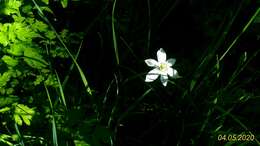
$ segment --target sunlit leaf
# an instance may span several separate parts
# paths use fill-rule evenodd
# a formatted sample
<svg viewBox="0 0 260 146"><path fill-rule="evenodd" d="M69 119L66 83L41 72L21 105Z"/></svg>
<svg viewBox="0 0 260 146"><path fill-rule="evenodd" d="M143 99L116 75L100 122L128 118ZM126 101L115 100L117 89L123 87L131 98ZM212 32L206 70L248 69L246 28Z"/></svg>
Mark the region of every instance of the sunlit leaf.
<svg viewBox="0 0 260 146"><path fill-rule="evenodd" d="M74 140L74 142L75 146L91 146L89 144L82 140Z"/></svg>
<svg viewBox="0 0 260 146"><path fill-rule="evenodd" d="M35 86L40 84L40 82L41 84L43 80L44 82L44 76L42 75L37 75L36 77L36 81L35 79L34 84Z"/></svg>
<svg viewBox="0 0 260 146"><path fill-rule="evenodd" d="M19 8L21 5L21 1L15 0L5 0L5 1L1 3L0 9L0 11L1 9L0 14L10 15L11 14L19 13Z"/></svg>
<svg viewBox="0 0 260 146"><path fill-rule="evenodd" d="M49 0L41 0L41 2L45 3L47 6L49 4Z"/></svg>
<svg viewBox="0 0 260 146"><path fill-rule="evenodd" d="M23 25L25 24L18 24L20 23L16 24L16 28L17 27L15 31L15 33L18 39L22 40L23 41L31 41L33 37L34 38L38 36L35 32L28 28L28 26Z"/></svg>
<svg viewBox="0 0 260 146"><path fill-rule="evenodd" d="M20 43L17 44L18 43L13 44L9 47L11 48L6 51L12 55L18 56L22 56L24 51L24 49L26 46L24 44Z"/></svg>
<svg viewBox="0 0 260 146"><path fill-rule="evenodd" d="M48 86L57 87L59 86L57 79L54 75L49 75L47 79L44 83Z"/></svg>
<svg viewBox="0 0 260 146"><path fill-rule="evenodd" d="M33 68L40 69L46 67L47 63L43 58L41 54L35 49L31 47L29 47L25 49L24 52L24 56L25 56L24 60L27 64Z"/></svg>
<svg viewBox="0 0 260 146"><path fill-rule="evenodd" d="M68 6L68 0L61 0L62 7L65 8Z"/></svg>
<svg viewBox="0 0 260 146"><path fill-rule="evenodd" d="M14 146L15 145L10 142L12 138L10 135L4 134L0 134L0 142L1 146L3 144L10 146Z"/></svg>
<svg viewBox="0 0 260 146"><path fill-rule="evenodd" d="M10 137L12 137L12 140L17 141L19 140L19 135L18 134L14 134Z"/></svg>
<svg viewBox="0 0 260 146"><path fill-rule="evenodd" d="M7 107L0 109L0 113L4 113L11 110L10 107Z"/></svg>
<svg viewBox="0 0 260 146"><path fill-rule="evenodd" d="M0 30L0 44L4 45L2 46L7 46L8 42L9 43L8 39L6 35L6 32L1 32Z"/></svg>
<svg viewBox="0 0 260 146"><path fill-rule="evenodd" d="M14 118L15 122L19 125L21 126L22 124L22 120L20 116L16 114L15 113Z"/></svg>
<svg viewBox="0 0 260 146"><path fill-rule="evenodd" d="M2 58L3 61L9 66L13 67L17 65L18 64L18 60L11 57L12 56L4 55Z"/></svg>
<svg viewBox="0 0 260 146"><path fill-rule="evenodd" d="M5 72L2 74L0 74L0 88L5 86L10 79L12 77L13 73L10 69L9 71Z"/></svg>
<svg viewBox="0 0 260 146"><path fill-rule="evenodd" d="M15 108L14 115L15 122L19 125L22 125L23 122L27 125L29 126L31 122L29 121L31 121L33 116L35 113L34 109L28 107L28 106L21 104L14 104Z"/></svg>
<svg viewBox="0 0 260 146"><path fill-rule="evenodd" d="M26 125L30 125L31 121L30 123L31 117L30 115L24 115L22 116L21 116L23 120Z"/></svg>

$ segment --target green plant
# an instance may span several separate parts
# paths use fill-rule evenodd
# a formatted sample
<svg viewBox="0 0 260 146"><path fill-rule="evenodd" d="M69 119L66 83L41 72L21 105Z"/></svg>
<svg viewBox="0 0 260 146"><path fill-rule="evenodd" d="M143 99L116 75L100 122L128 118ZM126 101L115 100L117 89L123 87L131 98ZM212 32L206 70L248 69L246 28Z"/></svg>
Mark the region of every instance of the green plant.
<svg viewBox="0 0 260 146"><path fill-rule="evenodd" d="M58 145L56 130L56 122L59 123L63 121L55 121L54 118L58 115L53 109L57 107L51 103L56 103L60 101L61 109L67 109L66 102L59 77L53 66L53 61L64 58L73 57L66 49L67 49L64 41L74 34L65 29L61 32L57 32L43 20L38 16L38 8L43 13L52 13L52 11L48 5L49 1L44 0L40 1L40 5L35 5L33 2L20 0L11 0L9 1L1 1L0 16L1 14L0 25L0 52L1 56L0 65L0 96L1 103L0 107L2 123L1 129L4 128L3 133L2 131L0 141L8 145L14 145L21 142L27 145L31 140L38 144L49 143L49 142L46 138L38 137L35 138L31 132L19 132L19 126L24 126L26 127L40 123L34 122L35 116L40 117L46 120L50 119L52 124L53 134L53 144ZM42 105L37 105L37 100L48 101L50 102L50 106ZM67 0L61 1L63 7L67 7ZM15 127L16 131L8 130L15 128L11 125L16 125ZM49 93L48 88L51 90L58 91ZM13 136L18 134L19 138L13 138ZM82 38L79 34L76 39L80 39ZM68 45L73 45L73 43L67 42ZM45 108L44 112L39 111ZM46 88L46 92L41 89ZM60 43L59 40L65 40ZM48 99L47 97L45 93L48 93ZM56 95L58 99L53 98ZM85 84L88 82L84 79ZM76 64L78 68L80 67Z"/></svg>

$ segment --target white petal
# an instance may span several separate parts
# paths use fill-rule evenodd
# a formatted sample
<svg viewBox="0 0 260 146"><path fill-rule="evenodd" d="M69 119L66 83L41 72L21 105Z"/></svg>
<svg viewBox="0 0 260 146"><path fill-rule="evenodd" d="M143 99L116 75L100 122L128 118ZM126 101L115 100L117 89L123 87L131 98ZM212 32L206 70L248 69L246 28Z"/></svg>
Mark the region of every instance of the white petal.
<svg viewBox="0 0 260 146"><path fill-rule="evenodd" d="M173 76L171 77L175 78L179 78L180 76L178 74L177 70L173 69Z"/></svg>
<svg viewBox="0 0 260 146"><path fill-rule="evenodd" d="M174 69L169 67L167 70L167 74L171 77L173 77L174 73Z"/></svg>
<svg viewBox="0 0 260 146"><path fill-rule="evenodd" d="M176 60L175 58L171 58L167 60L167 62L169 66L173 66L175 64Z"/></svg>
<svg viewBox="0 0 260 146"><path fill-rule="evenodd" d="M159 71L156 67L156 69L154 69L149 72L148 73L146 76L145 82L151 82L157 79L159 75Z"/></svg>
<svg viewBox="0 0 260 146"><path fill-rule="evenodd" d="M152 59L146 59L145 62L148 66L153 67L154 67L158 66L158 62L156 60Z"/></svg>
<svg viewBox="0 0 260 146"><path fill-rule="evenodd" d="M160 79L163 85L166 86L167 86L168 78L168 76L162 75L161 75Z"/></svg>
<svg viewBox="0 0 260 146"><path fill-rule="evenodd" d="M157 51L157 56L158 62L166 62L166 55L165 51L161 48Z"/></svg>

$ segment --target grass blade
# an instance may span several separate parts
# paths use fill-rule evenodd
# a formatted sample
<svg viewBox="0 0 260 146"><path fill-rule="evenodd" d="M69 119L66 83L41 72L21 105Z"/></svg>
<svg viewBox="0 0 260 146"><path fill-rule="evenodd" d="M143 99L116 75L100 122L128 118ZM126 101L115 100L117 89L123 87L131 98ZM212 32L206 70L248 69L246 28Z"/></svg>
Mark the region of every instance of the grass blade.
<svg viewBox="0 0 260 146"><path fill-rule="evenodd" d="M52 121L52 130L53 140L53 144L54 146L58 146L57 132L56 129L55 119L53 116Z"/></svg>
<svg viewBox="0 0 260 146"><path fill-rule="evenodd" d="M53 143L54 146L58 146L58 142L57 135L56 126L54 116L53 104L52 103L48 89L45 84L44 85L48 99L50 104L52 115L52 129Z"/></svg>
<svg viewBox="0 0 260 146"><path fill-rule="evenodd" d="M67 110L67 108L66 102L63 90L63 87L61 83L57 72L56 71L55 69L55 74L58 82L60 94L62 101L62 102L64 105Z"/></svg>
<svg viewBox="0 0 260 146"><path fill-rule="evenodd" d="M124 118L128 115L128 113L134 109L146 96L147 95L153 90L151 88L149 89L141 96L125 111L120 117L118 120L118 123Z"/></svg>
<svg viewBox="0 0 260 146"><path fill-rule="evenodd" d="M117 63L118 66L120 64L119 59L118 49L117 44L117 39L115 31L115 13L114 15L115 11L115 7L117 2L118 1L114 0L113 4L112 13L112 28L113 42L116 59Z"/></svg>
<svg viewBox="0 0 260 146"><path fill-rule="evenodd" d="M62 83L62 87L64 88L68 81L70 76L71 71L74 69L75 65L74 63L72 64L70 65L72 66L70 66L68 74L66 75L64 81ZM75 56L75 60L77 60L78 57L82 47L83 41L81 41L80 45L77 52Z"/></svg>
<svg viewBox="0 0 260 146"><path fill-rule="evenodd" d="M148 14L148 26L147 41L147 47L145 51L146 55L148 55L148 50L150 49L151 37L151 24L152 26L151 21L151 9L150 0L147 0Z"/></svg>
<svg viewBox="0 0 260 146"><path fill-rule="evenodd" d="M254 58L255 58L260 51L260 49L254 53L246 62L241 65L241 67L236 69L233 73L228 83L226 88L228 88L230 84L231 85L235 79L244 69L253 59Z"/></svg>
<svg viewBox="0 0 260 146"><path fill-rule="evenodd" d="M25 146L23 140L22 136L19 130L17 123L15 123L15 127L16 133L17 133L19 137L20 143L21 146Z"/></svg>
<svg viewBox="0 0 260 146"><path fill-rule="evenodd" d="M35 0L32 0L38 11L40 16L50 27L55 34L57 38L61 44L65 49L69 55L73 62L76 66L77 68L83 83L85 88L86 88L87 93L92 96L92 91L89 86L86 78L85 75L82 70L78 64L76 60L67 47L62 39L53 26L50 22L44 15L44 14L41 10L37 3L36 4Z"/></svg>
<svg viewBox="0 0 260 146"><path fill-rule="evenodd" d="M221 61L226 55L234 45L235 43L236 45L236 43L240 37L248 28L253 21L257 16L260 11L260 8L258 8L254 14L247 23L242 30L236 37L233 41L229 46L227 49L220 58L219 61Z"/></svg>

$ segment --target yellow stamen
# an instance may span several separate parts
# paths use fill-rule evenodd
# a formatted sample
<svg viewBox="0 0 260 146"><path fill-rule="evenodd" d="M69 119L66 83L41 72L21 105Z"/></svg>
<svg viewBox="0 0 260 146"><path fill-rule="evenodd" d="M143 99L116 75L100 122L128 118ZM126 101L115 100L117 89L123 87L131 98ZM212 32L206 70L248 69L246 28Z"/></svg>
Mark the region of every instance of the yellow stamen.
<svg viewBox="0 0 260 146"><path fill-rule="evenodd" d="M167 69L167 64L163 63L162 62L159 66L159 70L165 72Z"/></svg>

